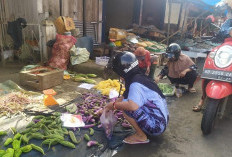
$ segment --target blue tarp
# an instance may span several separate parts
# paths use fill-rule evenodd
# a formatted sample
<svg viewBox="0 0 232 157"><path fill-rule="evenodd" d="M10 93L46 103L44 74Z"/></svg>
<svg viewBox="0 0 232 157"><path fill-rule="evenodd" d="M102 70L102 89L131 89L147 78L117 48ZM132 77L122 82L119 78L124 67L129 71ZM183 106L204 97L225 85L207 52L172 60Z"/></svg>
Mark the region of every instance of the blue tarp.
<svg viewBox="0 0 232 157"><path fill-rule="evenodd" d="M215 5L221 1L222 0L200 0L203 2L208 5L214 6Z"/></svg>
<svg viewBox="0 0 232 157"><path fill-rule="evenodd" d="M204 9L205 10L213 11L212 8L214 6L222 0L187 0L190 2L196 5L200 8Z"/></svg>

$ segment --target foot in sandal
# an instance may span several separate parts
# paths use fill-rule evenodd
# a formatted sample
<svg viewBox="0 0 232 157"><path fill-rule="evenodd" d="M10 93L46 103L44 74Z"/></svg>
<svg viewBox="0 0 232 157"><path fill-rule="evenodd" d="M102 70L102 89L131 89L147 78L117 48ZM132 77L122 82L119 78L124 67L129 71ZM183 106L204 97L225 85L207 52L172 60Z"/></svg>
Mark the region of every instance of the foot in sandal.
<svg viewBox="0 0 232 157"><path fill-rule="evenodd" d="M198 105L192 107L194 108L192 110L195 112L200 112L202 108L203 104L203 101L202 98Z"/></svg>
<svg viewBox="0 0 232 157"><path fill-rule="evenodd" d="M196 89L192 87L193 88L190 88L188 89L190 93L196 93Z"/></svg>
<svg viewBox="0 0 232 157"><path fill-rule="evenodd" d="M140 135L136 133L124 139L123 142L127 144L145 144L150 142L146 135Z"/></svg>

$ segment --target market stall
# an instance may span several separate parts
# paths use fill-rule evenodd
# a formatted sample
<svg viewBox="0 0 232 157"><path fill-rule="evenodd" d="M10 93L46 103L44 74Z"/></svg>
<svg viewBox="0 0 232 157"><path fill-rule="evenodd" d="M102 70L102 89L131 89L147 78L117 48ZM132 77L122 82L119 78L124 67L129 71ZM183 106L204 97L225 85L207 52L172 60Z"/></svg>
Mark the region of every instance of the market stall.
<svg viewBox="0 0 232 157"><path fill-rule="evenodd" d="M102 92L102 94L98 93L95 89L87 90L89 92L79 95L73 100L59 105L45 106L45 95L38 93L26 91L13 82L10 81L0 84L1 101L0 136L1 154L8 154L10 157L13 154L24 156L62 156L66 155L73 156L85 156L100 155L107 149L114 149L122 144L122 139L127 135L131 133L130 126L124 119L121 112L115 112L117 123L113 137L111 132L107 132L102 128L98 112L110 101L109 96L109 89L114 89L119 92L120 83L116 80L109 80L104 82L100 82L95 88ZM84 79L87 75L82 74L71 75L73 81L84 82L83 77ZM88 77L96 77L93 73ZM109 141L106 135L110 136L111 140ZM107 85L103 87L103 83Z"/></svg>
<svg viewBox="0 0 232 157"><path fill-rule="evenodd" d="M116 28L111 28L109 32L109 38L111 41L111 46L114 47L115 50L124 51L128 51L133 52L139 47L143 47L148 50L151 54L151 55L155 55L159 56L159 65L162 65L163 59L163 55L162 55L166 50L167 45L154 41L150 39L145 38L141 38L138 33L140 29L136 27L133 29L128 31ZM140 33L141 35L141 32Z"/></svg>

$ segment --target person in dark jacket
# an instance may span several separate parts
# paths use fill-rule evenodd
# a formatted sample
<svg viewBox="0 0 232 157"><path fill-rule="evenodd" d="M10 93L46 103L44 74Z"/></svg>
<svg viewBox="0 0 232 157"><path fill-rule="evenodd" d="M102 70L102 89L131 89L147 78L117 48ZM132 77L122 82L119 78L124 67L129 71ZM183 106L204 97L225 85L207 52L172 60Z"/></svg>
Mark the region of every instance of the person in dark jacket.
<svg viewBox="0 0 232 157"><path fill-rule="evenodd" d="M162 134L165 130L167 126L169 117L169 113L167 107L167 103L164 96L154 81L144 74L139 70L138 61L133 53L127 52L119 52L113 59L113 71L123 78L125 82L125 87L126 89L122 97L118 98L115 102L112 102L106 105L105 110L106 112L110 110L119 110L123 111L125 119L132 125L136 132L136 133L124 139L123 142L129 144L141 144L150 142L146 135L156 136Z"/></svg>
<svg viewBox="0 0 232 157"><path fill-rule="evenodd" d="M160 79L167 75L167 76L172 84L175 84L177 88L180 84L188 85L188 90L193 93L197 91L195 89L193 86L197 78L197 71L196 73L197 67L193 61L186 55L181 53L181 49L179 45L175 43L171 43L167 48L166 53L165 55L168 60L167 65L161 70L160 74L156 77L155 81L158 82L159 82Z"/></svg>

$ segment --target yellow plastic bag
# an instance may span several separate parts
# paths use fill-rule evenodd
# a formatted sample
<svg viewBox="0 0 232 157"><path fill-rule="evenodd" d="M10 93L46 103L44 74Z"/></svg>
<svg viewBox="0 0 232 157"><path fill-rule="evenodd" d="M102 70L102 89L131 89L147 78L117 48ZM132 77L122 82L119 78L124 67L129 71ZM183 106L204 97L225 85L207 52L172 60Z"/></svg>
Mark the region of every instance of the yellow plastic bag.
<svg viewBox="0 0 232 157"><path fill-rule="evenodd" d="M124 30L115 28L110 28L109 35L109 39L121 40L126 38L127 34L128 33Z"/></svg>

